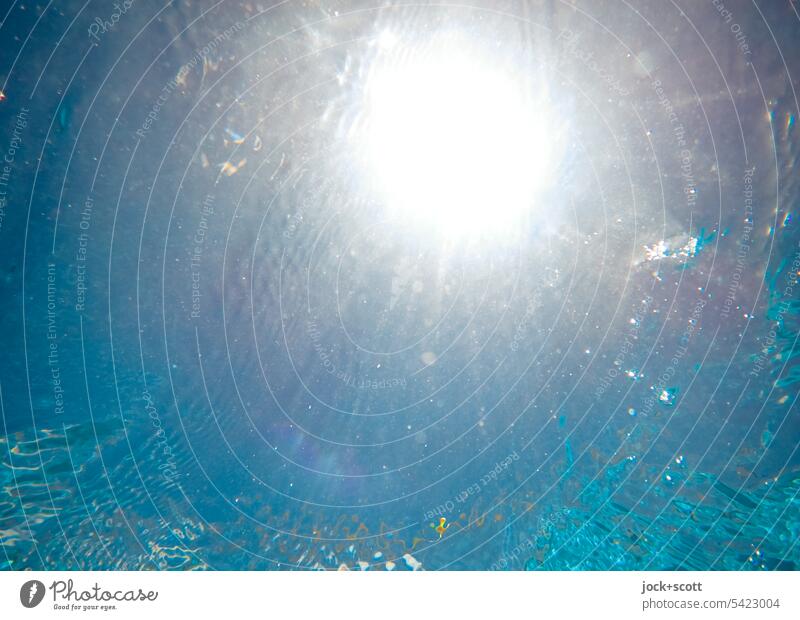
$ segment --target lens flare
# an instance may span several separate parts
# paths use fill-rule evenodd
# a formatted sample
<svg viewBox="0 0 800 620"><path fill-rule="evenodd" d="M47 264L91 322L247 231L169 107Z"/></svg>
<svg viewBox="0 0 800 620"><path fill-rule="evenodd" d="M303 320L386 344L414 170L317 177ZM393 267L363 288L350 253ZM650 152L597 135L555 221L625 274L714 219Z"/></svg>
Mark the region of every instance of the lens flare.
<svg viewBox="0 0 800 620"><path fill-rule="evenodd" d="M389 59L377 59L365 88L366 116L360 137L369 177L383 203L396 214L435 227L448 236L479 235L512 231L534 206L538 194L552 174L555 141L553 112L544 95L511 69L484 53L452 40L431 45L408 48L394 41Z"/></svg>

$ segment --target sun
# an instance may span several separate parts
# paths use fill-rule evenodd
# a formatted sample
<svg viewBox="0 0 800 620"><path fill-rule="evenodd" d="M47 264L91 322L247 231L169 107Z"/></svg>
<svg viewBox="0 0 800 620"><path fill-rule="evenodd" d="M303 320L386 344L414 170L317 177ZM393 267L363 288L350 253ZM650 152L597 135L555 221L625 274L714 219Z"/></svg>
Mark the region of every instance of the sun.
<svg viewBox="0 0 800 620"><path fill-rule="evenodd" d="M424 45L406 46L392 37L383 36L384 56L376 60L364 88L364 118L359 138L369 182L374 186L383 204L397 216L434 228L448 237L509 233L519 226L522 217L535 207L539 192L552 175L555 124L551 107L529 78L475 46L470 46L462 38L444 37Z"/></svg>

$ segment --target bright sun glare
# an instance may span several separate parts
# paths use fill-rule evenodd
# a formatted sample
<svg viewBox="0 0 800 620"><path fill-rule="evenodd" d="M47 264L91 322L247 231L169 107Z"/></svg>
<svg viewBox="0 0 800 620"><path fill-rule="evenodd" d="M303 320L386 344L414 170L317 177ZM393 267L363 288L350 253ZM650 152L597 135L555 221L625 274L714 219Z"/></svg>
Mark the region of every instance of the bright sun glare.
<svg viewBox="0 0 800 620"><path fill-rule="evenodd" d="M449 237L511 231L524 213L533 207L542 182L550 173L552 143L550 111L542 96L537 98L521 76L464 46L447 40L427 47L407 49L391 38L382 37L386 62L377 61L366 86L367 108L363 145L371 176L386 206L426 225L434 226Z"/></svg>

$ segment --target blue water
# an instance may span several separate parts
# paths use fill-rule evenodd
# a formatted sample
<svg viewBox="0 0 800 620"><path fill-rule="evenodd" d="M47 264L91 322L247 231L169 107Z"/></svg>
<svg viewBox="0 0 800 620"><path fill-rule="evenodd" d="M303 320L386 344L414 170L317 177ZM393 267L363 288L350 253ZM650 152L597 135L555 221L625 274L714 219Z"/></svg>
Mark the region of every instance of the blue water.
<svg viewBox="0 0 800 620"><path fill-rule="evenodd" d="M794 570L800 563L800 476L798 388L800 381L800 184L797 177L800 20L790 3L702 3L568 4L544 0L523 5L382 7L369 3L174 3L165 8L136 3L121 12L103 3L13 6L1 17L0 186L0 331L0 567L5 569ZM386 31L411 48L447 29L508 61L551 106L553 166L528 171L543 177L525 215L505 234L452 239L430 220L391 211L373 194L352 143L363 115L361 94L381 53Z"/></svg>

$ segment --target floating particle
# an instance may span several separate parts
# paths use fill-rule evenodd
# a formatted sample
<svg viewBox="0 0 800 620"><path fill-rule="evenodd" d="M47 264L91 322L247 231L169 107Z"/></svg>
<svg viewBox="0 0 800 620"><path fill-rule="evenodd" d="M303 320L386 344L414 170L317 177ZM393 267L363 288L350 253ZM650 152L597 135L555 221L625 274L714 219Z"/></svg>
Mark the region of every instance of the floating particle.
<svg viewBox="0 0 800 620"><path fill-rule="evenodd" d="M699 255L705 245L715 238L716 230L707 235L705 233L705 228L701 228L697 237L690 236L686 237L674 237L668 240L662 240L651 246L643 246L645 253L645 262L662 260L668 258L677 260L681 258L693 258Z"/></svg>
<svg viewBox="0 0 800 620"><path fill-rule="evenodd" d="M679 391L677 387L669 387L661 390L658 394L658 400L666 406L672 406L677 396L678 391Z"/></svg>
<svg viewBox="0 0 800 620"><path fill-rule="evenodd" d="M428 351L421 354L420 358L421 362L427 366L434 364L437 360L437 357L435 353L430 351Z"/></svg>
<svg viewBox="0 0 800 620"><path fill-rule="evenodd" d="M631 417L635 417L637 415L637 411L632 407L628 408L628 413Z"/></svg>
<svg viewBox="0 0 800 620"><path fill-rule="evenodd" d="M219 62L212 62L208 56L204 56L203 69L203 77L212 71L216 71L219 66Z"/></svg>
<svg viewBox="0 0 800 620"><path fill-rule="evenodd" d="M229 128L225 128L225 132L227 133L230 140L226 139L225 141L226 147L230 143L238 145L244 143L245 139L244 137Z"/></svg>
<svg viewBox="0 0 800 620"><path fill-rule="evenodd" d="M0 102L4 101L6 98L6 96L4 92L2 91L0 91Z"/></svg>
<svg viewBox="0 0 800 620"><path fill-rule="evenodd" d="M376 560L380 560L383 556L382 552L380 551L376 551L373 557Z"/></svg>
<svg viewBox="0 0 800 620"><path fill-rule="evenodd" d="M217 70L219 66L219 62L215 63L210 60L208 56L204 56L203 61L202 72L199 90L202 90L205 82L206 76L213 71Z"/></svg>
<svg viewBox="0 0 800 620"><path fill-rule="evenodd" d="M682 465L684 461L684 457L683 455L679 455L679 456L675 458L675 463L679 465Z"/></svg>
<svg viewBox="0 0 800 620"><path fill-rule="evenodd" d="M261 140L260 136L256 135L254 139L253 149L256 153L257 152L261 150L263 145L262 138Z"/></svg>
<svg viewBox="0 0 800 620"><path fill-rule="evenodd" d="M422 568L422 564L417 560L410 554L407 553L403 555L403 559L408 567L413 571L419 570Z"/></svg>
<svg viewBox="0 0 800 620"><path fill-rule="evenodd" d="M206 154L202 152L201 153L200 160L203 168L207 168L210 166L210 162Z"/></svg>
<svg viewBox="0 0 800 620"><path fill-rule="evenodd" d="M394 570L395 566L396 566L394 562L390 561L386 561L385 566L387 571L391 571Z"/></svg>
<svg viewBox="0 0 800 620"><path fill-rule="evenodd" d="M432 528L434 528L439 535L440 540L446 531L450 526L450 524L446 524L446 518L441 517L438 525L430 524Z"/></svg>
<svg viewBox="0 0 800 620"><path fill-rule="evenodd" d="M205 57L204 62L204 67L205 67L209 70L217 70L219 66L219 62L213 62L208 59L208 57Z"/></svg>
<svg viewBox="0 0 800 620"><path fill-rule="evenodd" d="M636 381L640 379L644 376L638 369L633 368L625 371L625 375L630 378Z"/></svg>
<svg viewBox="0 0 800 620"><path fill-rule="evenodd" d="M789 395L787 394L778 399L777 403L781 405L787 402Z"/></svg>
<svg viewBox="0 0 800 620"><path fill-rule="evenodd" d="M664 240L662 240L652 246L644 246L645 252L645 260L647 261L660 260L670 255L670 251Z"/></svg>
<svg viewBox="0 0 800 620"><path fill-rule="evenodd" d="M231 176L239 171L246 163L246 159L241 159L238 164L234 164L229 161L224 162L221 166L221 172L227 176Z"/></svg>
<svg viewBox="0 0 800 620"><path fill-rule="evenodd" d="M179 69L176 75L175 80L176 85L184 89L187 85L187 78L190 71L186 65L182 65Z"/></svg>

